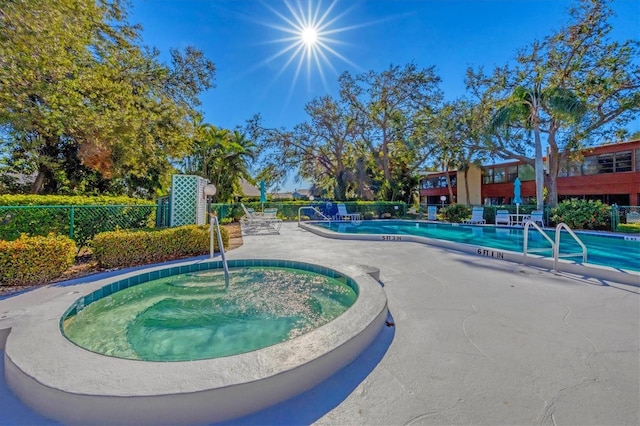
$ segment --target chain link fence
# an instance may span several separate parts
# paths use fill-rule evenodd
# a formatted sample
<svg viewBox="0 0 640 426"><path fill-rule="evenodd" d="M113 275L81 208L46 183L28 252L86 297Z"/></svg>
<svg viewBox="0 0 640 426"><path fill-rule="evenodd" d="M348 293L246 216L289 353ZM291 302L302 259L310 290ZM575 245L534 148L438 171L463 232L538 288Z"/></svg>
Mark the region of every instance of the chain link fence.
<svg viewBox="0 0 640 426"><path fill-rule="evenodd" d="M24 233L31 236L45 236L51 233L65 235L74 240L79 248L86 246L97 233L121 229L125 230L151 228L156 226L156 217L161 210L155 205L100 205L46 206L0 206L0 239L7 240L14 240Z"/></svg>

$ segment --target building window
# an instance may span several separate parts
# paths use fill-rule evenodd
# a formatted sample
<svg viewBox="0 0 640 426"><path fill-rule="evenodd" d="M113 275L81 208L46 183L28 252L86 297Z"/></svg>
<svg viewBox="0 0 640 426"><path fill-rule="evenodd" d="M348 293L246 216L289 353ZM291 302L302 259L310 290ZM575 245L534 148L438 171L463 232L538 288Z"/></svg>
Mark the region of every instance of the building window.
<svg viewBox="0 0 640 426"><path fill-rule="evenodd" d="M613 173L614 171L614 153L609 153L607 154L602 154L597 157L598 167L598 174Z"/></svg>
<svg viewBox="0 0 640 426"><path fill-rule="evenodd" d="M443 176L439 176L424 178L421 183L421 188L424 189L447 188L446 176L442 175ZM451 186L455 187L457 183L456 176L454 173L453 175L449 175Z"/></svg>
<svg viewBox="0 0 640 426"><path fill-rule="evenodd" d="M614 168L615 172L627 172L632 171L632 151L622 151L614 153Z"/></svg>
<svg viewBox="0 0 640 426"><path fill-rule="evenodd" d="M598 156L587 156L589 157L585 157L582 166L582 174L585 175L594 175L598 173Z"/></svg>
<svg viewBox="0 0 640 426"><path fill-rule="evenodd" d="M512 166L508 166L507 169L507 181L510 182L514 182L515 180L518 176L518 166L514 165Z"/></svg>
<svg viewBox="0 0 640 426"><path fill-rule="evenodd" d="M602 174L618 172L625 172L632 171L632 151L623 151L619 152L602 154L594 156L585 157L582 166L582 174L587 175Z"/></svg>
<svg viewBox="0 0 640 426"><path fill-rule="evenodd" d="M491 184L493 183L493 179L494 169L492 168L488 168L483 170L483 184Z"/></svg>

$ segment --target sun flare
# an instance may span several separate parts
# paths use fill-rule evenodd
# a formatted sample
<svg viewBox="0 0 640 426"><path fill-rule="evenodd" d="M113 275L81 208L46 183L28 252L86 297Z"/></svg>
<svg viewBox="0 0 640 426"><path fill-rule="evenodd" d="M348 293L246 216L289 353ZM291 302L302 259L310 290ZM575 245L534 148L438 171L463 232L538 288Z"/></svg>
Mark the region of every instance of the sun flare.
<svg viewBox="0 0 640 426"><path fill-rule="evenodd" d="M337 34L353 29L359 26L338 26L338 22L350 9L334 15L334 9L338 0L335 0L324 9L322 0L307 0L305 8L302 0L292 3L288 0L283 0L288 13L283 13L267 5L270 10L282 20L281 24L264 23L268 26L281 32L285 35L271 42L285 45L280 50L267 59L265 63L274 61L281 57L287 58L276 78L280 76L292 63L295 67L295 76L292 82L292 88L302 71L306 67L307 77L309 81L313 71L317 72L325 88L328 87L325 75L325 67L331 69L334 74L338 74L332 63L332 59L338 59L358 69L358 67L336 50L335 46L347 43L336 38Z"/></svg>

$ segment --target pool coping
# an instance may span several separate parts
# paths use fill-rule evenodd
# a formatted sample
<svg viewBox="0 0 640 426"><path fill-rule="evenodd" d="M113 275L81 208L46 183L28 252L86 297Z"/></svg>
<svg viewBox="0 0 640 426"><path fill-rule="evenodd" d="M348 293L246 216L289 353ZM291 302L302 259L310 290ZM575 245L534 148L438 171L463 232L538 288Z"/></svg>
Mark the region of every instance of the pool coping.
<svg viewBox="0 0 640 426"><path fill-rule="evenodd" d="M295 339L255 351L222 358L180 362L155 362L120 359L97 354L78 347L63 336L59 327L60 318L75 301L113 282L146 273L210 261L206 259L152 267L98 280L56 297L28 312L3 321L0 325L4 331L9 329L5 347L5 374L7 383L13 392L30 407L46 416L67 424L185 424L217 422L245 415L297 395L324 380L357 357L375 339L387 316L387 300L382 286L363 269L356 266L348 270L328 264L322 265L350 278L357 284L359 296L354 305L334 320Z"/></svg>
<svg viewBox="0 0 640 426"><path fill-rule="evenodd" d="M440 247L465 253L527 265L554 271L554 259L530 253L525 257L523 253L504 250L488 247L419 236L400 234L370 234L340 233L313 225L318 221L310 221L308 222L298 222L299 227L320 236L334 239L388 242L412 242ZM587 263L583 264L560 258L558 264L557 273L565 273L585 277L595 278L604 282L613 282L640 287L640 273ZM435 223L422 221L411 221L423 223ZM491 225L478 225L482 226L493 226Z"/></svg>

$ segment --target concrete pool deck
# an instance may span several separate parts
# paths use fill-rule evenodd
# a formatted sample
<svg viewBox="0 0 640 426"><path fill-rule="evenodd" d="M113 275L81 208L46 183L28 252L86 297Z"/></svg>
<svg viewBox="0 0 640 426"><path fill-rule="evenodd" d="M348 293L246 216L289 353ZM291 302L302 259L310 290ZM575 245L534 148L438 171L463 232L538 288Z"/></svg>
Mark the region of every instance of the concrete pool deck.
<svg viewBox="0 0 640 426"><path fill-rule="evenodd" d="M244 235L244 245L227 253L228 259L273 258L339 266L346 270L358 265L377 266L388 301L390 327L383 327L373 344L352 363L320 385L292 399L227 424L358 424L362 425L447 424L575 424L612 425L640 423L640 289L633 286L569 276L560 276L544 270L411 242L380 241L376 242L326 239L298 228L295 223L284 223L279 235ZM0 312L28 312L82 284L74 282L49 286L0 300ZM54 424L23 406L1 380L0 385L0 424Z"/></svg>

